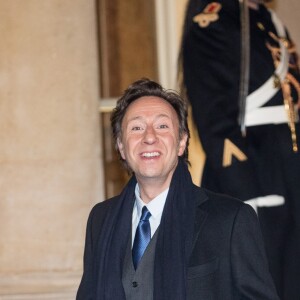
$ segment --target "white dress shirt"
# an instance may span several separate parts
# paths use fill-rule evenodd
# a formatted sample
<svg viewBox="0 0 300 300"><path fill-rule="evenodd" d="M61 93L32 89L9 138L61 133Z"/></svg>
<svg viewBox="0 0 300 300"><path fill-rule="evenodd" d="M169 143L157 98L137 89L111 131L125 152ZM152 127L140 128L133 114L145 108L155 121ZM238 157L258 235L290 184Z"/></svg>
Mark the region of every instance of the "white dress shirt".
<svg viewBox="0 0 300 300"><path fill-rule="evenodd" d="M168 188L148 203L144 203L140 196L140 192L138 184L136 184L135 191L135 196L136 198L133 210L132 217L132 247L134 240L135 234L139 221L141 217L143 205L144 207L145 205L151 214L151 218L150 216L149 220L151 231L151 239L160 224L161 219L169 188Z"/></svg>

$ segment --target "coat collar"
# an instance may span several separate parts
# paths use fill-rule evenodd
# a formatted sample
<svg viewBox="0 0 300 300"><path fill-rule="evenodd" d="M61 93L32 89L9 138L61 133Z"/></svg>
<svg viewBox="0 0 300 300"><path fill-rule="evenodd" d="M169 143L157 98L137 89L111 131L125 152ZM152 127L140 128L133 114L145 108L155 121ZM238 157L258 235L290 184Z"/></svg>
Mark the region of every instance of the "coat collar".
<svg viewBox="0 0 300 300"><path fill-rule="evenodd" d="M192 247L192 252L194 248L197 240L202 229L206 219L208 215L208 211L204 210L202 205L206 202L209 198L204 189L195 186L193 192L193 197L195 197L195 205L196 203L195 212L195 216L194 229Z"/></svg>
<svg viewBox="0 0 300 300"><path fill-rule="evenodd" d="M196 206L199 206L208 200L208 196L204 189L200 187L194 186L193 193L193 198L194 196L196 200L195 201Z"/></svg>

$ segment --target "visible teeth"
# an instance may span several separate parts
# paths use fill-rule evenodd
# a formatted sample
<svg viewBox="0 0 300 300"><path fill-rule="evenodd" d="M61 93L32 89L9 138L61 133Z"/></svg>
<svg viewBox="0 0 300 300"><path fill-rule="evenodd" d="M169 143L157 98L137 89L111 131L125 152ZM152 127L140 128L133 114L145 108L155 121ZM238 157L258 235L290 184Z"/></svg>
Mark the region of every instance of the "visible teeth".
<svg viewBox="0 0 300 300"><path fill-rule="evenodd" d="M142 156L145 157L154 157L159 156L159 153L157 152L153 152L149 153L143 153Z"/></svg>

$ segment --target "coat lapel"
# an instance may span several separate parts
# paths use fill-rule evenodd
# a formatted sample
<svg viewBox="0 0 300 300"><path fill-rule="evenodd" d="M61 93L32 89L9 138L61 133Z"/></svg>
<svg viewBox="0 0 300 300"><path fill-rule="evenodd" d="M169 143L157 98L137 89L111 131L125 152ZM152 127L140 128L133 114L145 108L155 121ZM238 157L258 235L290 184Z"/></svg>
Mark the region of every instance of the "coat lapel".
<svg viewBox="0 0 300 300"><path fill-rule="evenodd" d="M192 246L192 251L193 251L195 244L199 237L199 235L202 229L208 214L205 210L202 209L202 204L208 200L208 196L207 195L203 189L196 187L198 188L194 188L193 194L193 198L194 196L196 200L195 215L194 230Z"/></svg>

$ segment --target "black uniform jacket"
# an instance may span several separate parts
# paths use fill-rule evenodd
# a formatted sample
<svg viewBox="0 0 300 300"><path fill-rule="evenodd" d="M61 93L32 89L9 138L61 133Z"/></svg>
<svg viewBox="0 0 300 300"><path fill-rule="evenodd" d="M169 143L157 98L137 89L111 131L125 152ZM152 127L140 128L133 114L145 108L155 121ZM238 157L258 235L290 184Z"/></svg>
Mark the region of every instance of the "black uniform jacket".
<svg viewBox="0 0 300 300"><path fill-rule="evenodd" d="M282 183L285 179L278 167L278 160L289 160L291 155L299 160L299 153L293 155L291 133L287 123L276 125L272 124L248 127L246 133L246 137L242 136L238 118L240 112L239 101L239 91L241 64L241 30L239 6L239 0L221 0L217 2L209 0L190 0L187 12L186 22L182 48L184 81L193 112L193 118L197 127L202 145L206 154L206 163L201 185L215 191L228 194L243 201L268 195L284 195L285 189ZM260 5L259 10L249 9L250 30L250 61L249 94L256 90L275 74L275 66L280 58L278 35L270 13L265 6ZM298 98L296 87L300 92L300 78L293 43L289 40L289 36L286 31L286 37L289 42L290 59L288 73L293 101L297 104ZM283 105L283 97L282 90L280 89L264 106L276 106ZM224 167L224 157L229 154L235 145L245 156L233 155L232 160L228 165ZM296 124L299 148L300 131L299 124ZM227 152L225 141L230 141L234 146L229 146Z"/></svg>
<svg viewBox="0 0 300 300"><path fill-rule="evenodd" d="M187 285L187 299L192 300L207 299L229 300L238 299L273 300L278 299L268 269L258 221L254 209L240 201L207 191L194 185L192 196L196 198L196 215L194 225L194 231L193 248L188 267ZM101 232L102 224L110 208L119 200L118 196L98 204L92 209L88 221L86 239L84 265L84 273L78 295L82 295L77 299L94 299L90 292L94 290L98 280L95 270L99 246L98 239Z"/></svg>

